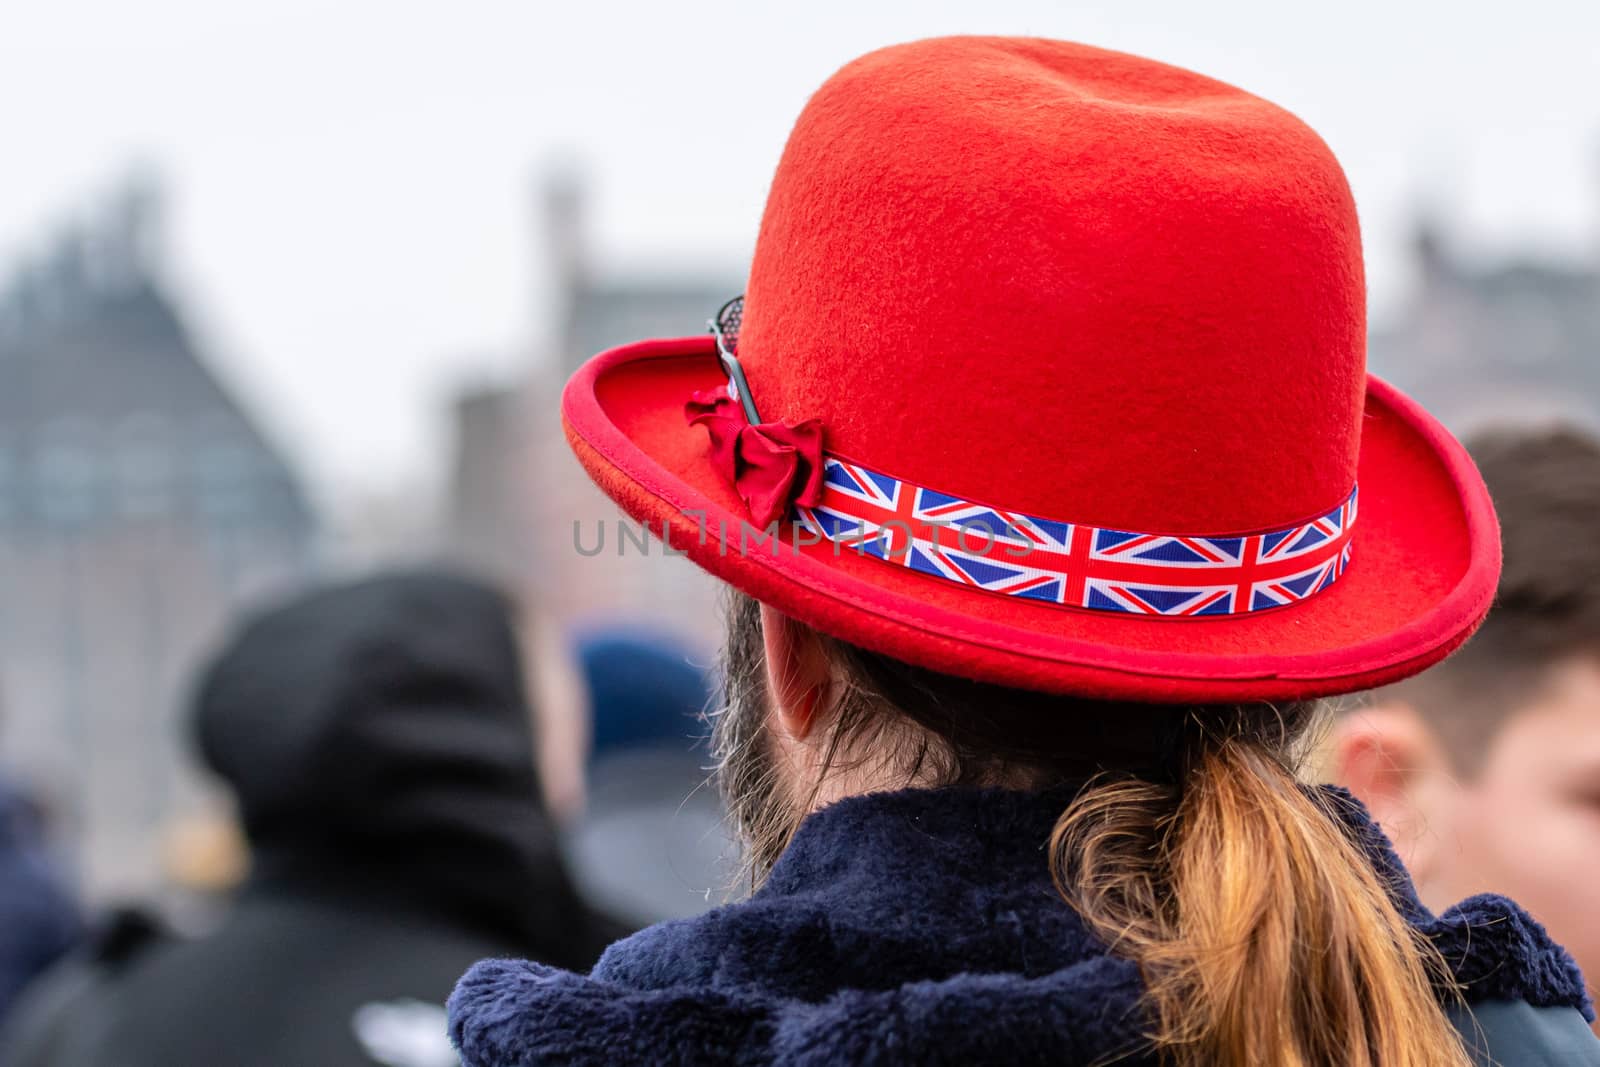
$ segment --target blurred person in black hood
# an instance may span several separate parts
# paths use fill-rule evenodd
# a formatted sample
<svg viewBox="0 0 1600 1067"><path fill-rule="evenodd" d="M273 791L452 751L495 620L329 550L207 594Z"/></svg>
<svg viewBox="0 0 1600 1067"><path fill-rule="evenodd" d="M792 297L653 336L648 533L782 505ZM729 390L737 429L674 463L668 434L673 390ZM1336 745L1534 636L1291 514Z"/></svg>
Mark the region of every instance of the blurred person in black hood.
<svg viewBox="0 0 1600 1067"><path fill-rule="evenodd" d="M199 940L112 937L113 948L56 980L15 1036L10 1067L337 1065L432 1067L456 1062L444 1034L443 1002L462 971L479 958L525 954L563 966L588 966L618 930L585 909L567 877L535 774L533 730L509 604L492 589L446 574L420 573L381 577L316 593L248 621L203 675L193 722L203 759L233 788L252 853L251 874L219 930Z"/></svg>

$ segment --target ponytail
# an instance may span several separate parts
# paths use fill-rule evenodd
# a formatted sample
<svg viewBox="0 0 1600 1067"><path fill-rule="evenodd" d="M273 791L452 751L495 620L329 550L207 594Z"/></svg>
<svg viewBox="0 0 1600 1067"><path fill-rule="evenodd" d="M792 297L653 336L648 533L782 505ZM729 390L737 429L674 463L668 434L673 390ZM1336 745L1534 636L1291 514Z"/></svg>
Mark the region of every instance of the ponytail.
<svg viewBox="0 0 1600 1067"><path fill-rule="evenodd" d="M1094 782L1060 816L1050 843L1052 873L1058 890L1115 951L1139 962L1144 974L1153 1021L1152 1044L1168 1062L1190 1067L1266 1063L1291 1067L1466 1067L1469 1062L1459 1037L1438 1003L1432 982L1448 980L1439 953L1402 918L1366 856L1348 839L1326 800L1300 787L1270 730L1258 729L1260 713L1232 708L1231 722L1212 719L1195 731L1175 786L1129 777Z"/></svg>
<svg viewBox="0 0 1600 1067"><path fill-rule="evenodd" d="M1434 990L1455 991L1438 950L1403 919L1369 857L1349 839L1326 794L1302 788L1294 776L1295 753L1322 712L1317 702L1183 709L1087 699L1000 687L933 672L819 634L815 637L846 680L820 779L861 759L907 783L1045 788L1088 781L1058 820L1050 839L1049 864L1056 888L1112 950L1139 963L1148 991L1151 1048L1177 1067L1469 1067L1470 1061ZM759 737L765 721L759 608L739 593L729 609L729 709L715 721L715 739L734 815L755 846L752 885L758 885L817 796L784 802Z"/></svg>

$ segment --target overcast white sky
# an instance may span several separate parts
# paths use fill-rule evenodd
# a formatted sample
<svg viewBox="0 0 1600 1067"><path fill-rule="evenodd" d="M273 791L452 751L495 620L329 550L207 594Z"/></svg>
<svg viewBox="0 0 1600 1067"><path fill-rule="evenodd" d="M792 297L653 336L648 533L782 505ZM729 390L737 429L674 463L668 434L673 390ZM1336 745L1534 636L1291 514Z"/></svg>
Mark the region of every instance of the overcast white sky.
<svg viewBox="0 0 1600 1067"><path fill-rule="evenodd" d="M687 261L743 267L782 139L808 93L843 61L881 44L949 32L1028 33L1075 39L1161 58L1229 80L1291 108L1323 134L1347 167L1364 220L1375 311L1394 305L1407 284L1406 230L1418 202L1437 202L1480 250L1526 247L1577 256L1600 241L1600 5L1592 0L1529 0L1516 4L1371 2L1306 5L1274 0L1053 0L881 3L592 2L454 3L8 0L0 15L0 271L103 191L135 160L156 166L169 188L170 260L225 377L246 393L271 430L299 456L322 494L381 489L435 476L441 463L443 391L531 358L542 332L532 179L553 155L580 161L595 182L594 224L602 262L624 270Z"/></svg>

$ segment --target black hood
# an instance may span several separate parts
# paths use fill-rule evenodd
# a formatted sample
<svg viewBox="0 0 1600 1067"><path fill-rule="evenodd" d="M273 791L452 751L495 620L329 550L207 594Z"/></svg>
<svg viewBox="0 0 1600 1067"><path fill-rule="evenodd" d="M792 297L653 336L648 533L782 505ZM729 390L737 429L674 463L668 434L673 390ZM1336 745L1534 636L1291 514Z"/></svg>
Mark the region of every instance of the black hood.
<svg viewBox="0 0 1600 1067"><path fill-rule="evenodd" d="M195 706L195 731L204 760L233 787L255 859L251 888L352 894L391 901L397 897L526 939L563 928L577 908L539 792L534 760L532 727L508 603L497 591L472 581L444 573L409 573L380 577L307 595L246 622L205 673Z"/></svg>

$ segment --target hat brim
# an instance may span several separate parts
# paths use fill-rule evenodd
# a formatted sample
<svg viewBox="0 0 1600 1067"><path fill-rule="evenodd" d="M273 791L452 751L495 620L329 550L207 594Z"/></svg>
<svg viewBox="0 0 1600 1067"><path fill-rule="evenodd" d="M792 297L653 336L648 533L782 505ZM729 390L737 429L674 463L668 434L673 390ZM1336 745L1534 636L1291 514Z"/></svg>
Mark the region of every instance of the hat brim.
<svg viewBox="0 0 1600 1067"><path fill-rule="evenodd" d="M683 405L694 391L721 387L725 382L710 337L640 342L597 355L576 372L562 395L567 438L592 479L627 512L711 574L822 632L923 667L1013 687L1115 699L1176 703L1298 699L1368 689L1418 672L1449 654L1477 628L1492 601L1499 570L1499 533L1487 490L1463 447L1419 406L1382 380L1369 376L1359 467L1361 502L1351 563L1336 584L1297 604L1245 615L1179 619L1064 608L970 589L825 543L797 548L787 525L778 539L760 540L749 528L745 506L708 461L705 431L686 422Z"/></svg>

